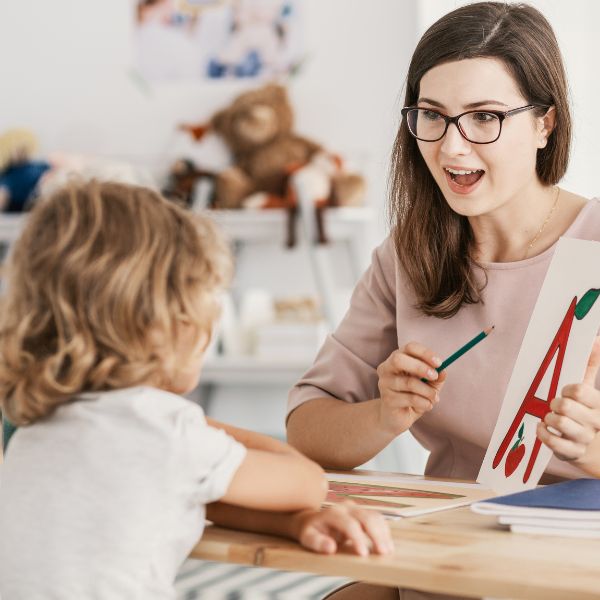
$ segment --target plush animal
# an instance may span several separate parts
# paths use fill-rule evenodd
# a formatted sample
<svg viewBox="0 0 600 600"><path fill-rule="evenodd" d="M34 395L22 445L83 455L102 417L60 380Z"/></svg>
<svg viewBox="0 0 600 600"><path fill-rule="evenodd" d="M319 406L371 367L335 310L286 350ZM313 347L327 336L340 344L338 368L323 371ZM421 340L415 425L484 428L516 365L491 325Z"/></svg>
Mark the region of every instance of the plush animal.
<svg viewBox="0 0 600 600"><path fill-rule="evenodd" d="M200 140L208 131L222 137L231 154L233 164L216 175L214 181L214 195L212 204L213 208L287 208L289 212L288 245L294 245L294 221L299 206L294 186L290 185L290 176L307 168L307 173L311 173L311 191L316 195L311 199L317 211L319 241L326 242L326 237L323 226L322 211L326 206L344 206L361 204L364 193L364 179L359 175L345 172L339 159L325 151L320 144L295 133L293 129L293 112L285 88L272 84L243 93L228 106L214 115L205 125L183 125L182 129L190 133L196 140Z"/></svg>
<svg viewBox="0 0 600 600"><path fill-rule="evenodd" d="M20 212L27 209L38 195L41 180L52 168L50 163L33 158L37 148L37 140L33 133L25 129L11 129L0 135L0 210L7 212Z"/></svg>

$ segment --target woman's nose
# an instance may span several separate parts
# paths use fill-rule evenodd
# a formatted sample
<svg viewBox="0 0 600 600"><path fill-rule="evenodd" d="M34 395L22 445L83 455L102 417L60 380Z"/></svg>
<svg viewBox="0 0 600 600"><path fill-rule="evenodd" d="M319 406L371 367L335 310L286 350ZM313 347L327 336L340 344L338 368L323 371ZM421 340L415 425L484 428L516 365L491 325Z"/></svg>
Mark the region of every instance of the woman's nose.
<svg viewBox="0 0 600 600"><path fill-rule="evenodd" d="M445 135L442 140L441 151L448 156L465 155L470 153L471 149L471 143L463 137L455 123L450 123L448 127Z"/></svg>

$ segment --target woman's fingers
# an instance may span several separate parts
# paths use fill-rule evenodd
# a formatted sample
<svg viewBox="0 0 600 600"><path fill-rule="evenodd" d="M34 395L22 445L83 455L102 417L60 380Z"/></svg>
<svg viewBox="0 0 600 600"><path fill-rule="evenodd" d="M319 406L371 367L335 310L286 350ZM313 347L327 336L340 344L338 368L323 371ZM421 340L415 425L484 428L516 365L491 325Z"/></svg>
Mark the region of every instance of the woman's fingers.
<svg viewBox="0 0 600 600"><path fill-rule="evenodd" d="M548 431L547 425L543 422L539 422L537 428L536 434L540 441L550 448L556 456L562 460L566 460L570 461L580 459L585 453L587 449L587 445L575 442L569 439L557 435Z"/></svg>
<svg viewBox="0 0 600 600"><path fill-rule="evenodd" d="M544 419L544 423L560 434L563 439L567 439L579 444L589 445L595 437L595 430L590 426L585 424L585 421L580 422L566 416L552 412L549 412Z"/></svg>
<svg viewBox="0 0 600 600"><path fill-rule="evenodd" d="M382 404L380 415L382 424L393 429L403 430L418 418L433 408L439 400L439 392L445 379L445 374L438 374L436 368L442 362L431 350L416 342L410 342L403 347L393 352L388 359L379 365L377 372L379 377L378 384Z"/></svg>
<svg viewBox="0 0 600 600"><path fill-rule="evenodd" d="M393 352L384 364L389 363L389 367L393 373L408 373L416 377L424 378L430 381L434 381L439 377L436 369L441 364L441 360L435 356L433 352L421 345L415 342L411 342L402 349Z"/></svg>
<svg viewBox="0 0 600 600"><path fill-rule="evenodd" d="M427 399L431 402L435 402L437 397L437 389L422 381L418 378L406 374L404 375L398 375L385 378L385 383L388 389L395 392L405 392L420 396Z"/></svg>
<svg viewBox="0 0 600 600"><path fill-rule="evenodd" d="M562 460L578 460L585 456L591 443L594 441L600 430L600 391L587 384L574 384L565 386L562 390L562 396L553 399L550 404L551 410L538 425L537 434L540 440L545 444Z"/></svg>

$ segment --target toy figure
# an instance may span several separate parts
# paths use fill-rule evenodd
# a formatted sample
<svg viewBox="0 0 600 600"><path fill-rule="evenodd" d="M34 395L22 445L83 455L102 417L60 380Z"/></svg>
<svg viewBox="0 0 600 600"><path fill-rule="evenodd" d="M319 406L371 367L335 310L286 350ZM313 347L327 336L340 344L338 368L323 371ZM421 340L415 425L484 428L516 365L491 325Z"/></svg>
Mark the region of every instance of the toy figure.
<svg viewBox="0 0 600 600"><path fill-rule="evenodd" d="M320 144L296 134L293 130L293 112L285 88L271 84L242 94L227 107L215 114L206 124L181 126L198 141L209 131L223 138L232 156L232 165L215 176L212 206L216 208L286 208L290 214L289 223L288 246L294 246L294 223L298 202L294 185L290 185L290 176L304 171L304 192L310 194L317 213L317 226L320 243L326 241L322 217L322 210L328 206L351 206L361 204L364 193L364 180L360 175L344 172L340 159L324 150Z"/></svg>
<svg viewBox="0 0 600 600"><path fill-rule="evenodd" d="M37 141L33 133L24 129L10 129L0 136L0 209L5 212L20 212L27 209L38 194L41 180L46 173L52 169L51 163L41 160L33 160L37 147Z"/></svg>

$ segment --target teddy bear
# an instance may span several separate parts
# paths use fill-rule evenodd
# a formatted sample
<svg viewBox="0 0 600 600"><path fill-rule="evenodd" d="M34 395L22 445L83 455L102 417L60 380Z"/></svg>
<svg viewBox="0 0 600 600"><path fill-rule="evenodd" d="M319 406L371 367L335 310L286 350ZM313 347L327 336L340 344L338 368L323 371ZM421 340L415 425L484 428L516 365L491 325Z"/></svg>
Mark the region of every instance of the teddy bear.
<svg viewBox="0 0 600 600"><path fill-rule="evenodd" d="M241 94L230 105L214 114L207 123L198 125L182 125L181 129L192 135L195 140L200 140L208 131L220 136L231 153L232 165L214 175L214 193L211 203L212 208L226 209L247 208L284 208L288 210L288 247L295 244L294 223L298 209L298 199L290 179L299 171L310 172L312 200L316 210L318 242L327 242L327 237L324 230L323 211L327 206L357 206L363 201L365 185L361 175L345 172L340 158L325 151L321 144L296 134L293 127L293 111L285 88L274 83Z"/></svg>

